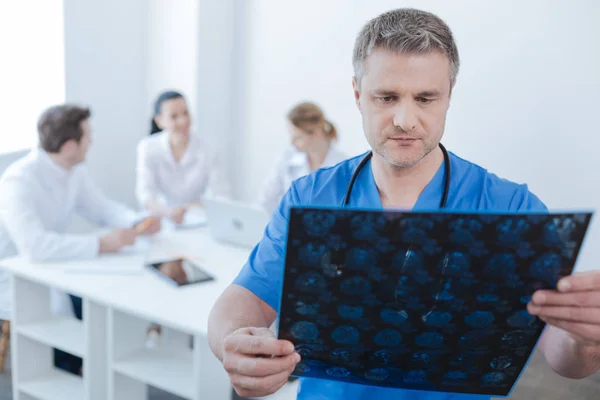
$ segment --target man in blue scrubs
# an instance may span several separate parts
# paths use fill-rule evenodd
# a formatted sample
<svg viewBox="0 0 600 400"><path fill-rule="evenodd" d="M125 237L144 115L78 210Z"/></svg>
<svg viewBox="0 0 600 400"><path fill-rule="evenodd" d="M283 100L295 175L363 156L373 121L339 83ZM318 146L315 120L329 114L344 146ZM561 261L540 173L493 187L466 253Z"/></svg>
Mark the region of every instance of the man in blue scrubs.
<svg viewBox="0 0 600 400"><path fill-rule="evenodd" d="M353 58L355 76L353 82L356 103L362 115L364 133L373 151L373 157L360 171L354 184L349 201L350 206L365 208L395 208L430 209L439 207L445 179L444 157L439 145L443 134L453 86L459 69L459 57L451 31L444 22L432 14L412 9L399 9L383 14L367 23L357 38ZM245 397L260 397L274 392L284 385L300 358L289 341L277 340L268 328L276 318L281 295L287 222L290 205L341 206L352 175L365 154L331 167L319 170L294 182L272 217L263 238L234 282L223 294L213 309L209 322L209 339L212 350L222 362L237 393ZM559 374L573 378L583 378L600 370L600 271L566 277L558 283L558 291L537 291L528 307L529 313L537 315L549 324L539 346L550 366ZM451 173L447 207L456 210L495 210L499 211L546 210L545 206L527 187L500 178L481 167L450 153ZM302 379L298 399L480 399L486 396L402 390L315 379Z"/></svg>

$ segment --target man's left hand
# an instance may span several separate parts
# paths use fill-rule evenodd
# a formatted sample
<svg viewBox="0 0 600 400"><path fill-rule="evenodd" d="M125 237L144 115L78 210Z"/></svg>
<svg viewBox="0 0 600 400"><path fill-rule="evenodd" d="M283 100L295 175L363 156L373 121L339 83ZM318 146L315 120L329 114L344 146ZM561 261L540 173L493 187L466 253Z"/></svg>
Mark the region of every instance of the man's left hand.
<svg viewBox="0 0 600 400"><path fill-rule="evenodd" d="M585 345L600 346L600 271L592 271L576 274L563 278L558 282L557 290L540 290L535 292L532 297L532 301L528 304L527 309L530 314L535 315L550 325L565 331L579 343Z"/></svg>
<svg viewBox="0 0 600 400"><path fill-rule="evenodd" d="M161 219L158 217L148 217L141 222L135 226L136 233L139 235L149 235L154 234L160 231L161 227Z"/></svg>

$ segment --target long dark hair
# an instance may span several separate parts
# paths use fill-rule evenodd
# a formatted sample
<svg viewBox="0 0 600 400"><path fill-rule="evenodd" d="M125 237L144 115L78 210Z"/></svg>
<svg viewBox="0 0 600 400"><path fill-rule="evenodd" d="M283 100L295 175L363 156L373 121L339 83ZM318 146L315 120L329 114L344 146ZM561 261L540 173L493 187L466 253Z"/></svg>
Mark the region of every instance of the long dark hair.
<svg viewBox="0 0 600 400"><path fill-rule="evenodd" d="M161 107L163 102L170 100L185 97L181 93L174 91L166 91L161 93L155 101L154 106L154 111L153 116L151 122L151 128L150 135L157 134L155 133L161 132L161 128L157 125L155 121L155 116L161 113Z"/></svg>

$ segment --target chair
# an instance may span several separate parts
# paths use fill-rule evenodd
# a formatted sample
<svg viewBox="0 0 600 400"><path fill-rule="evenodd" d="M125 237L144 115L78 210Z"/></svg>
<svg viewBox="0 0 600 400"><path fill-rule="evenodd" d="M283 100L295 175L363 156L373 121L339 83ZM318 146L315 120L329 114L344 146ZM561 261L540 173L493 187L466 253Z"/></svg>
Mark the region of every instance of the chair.
<svg viewBox="0 0 600 400"><path fill-rule="evenodd" d="M0 373L4 372L5 362L6 356L8 352L9 348L10 332L10 321L4 321L2 325L1 335L0 340Z"/></svg>

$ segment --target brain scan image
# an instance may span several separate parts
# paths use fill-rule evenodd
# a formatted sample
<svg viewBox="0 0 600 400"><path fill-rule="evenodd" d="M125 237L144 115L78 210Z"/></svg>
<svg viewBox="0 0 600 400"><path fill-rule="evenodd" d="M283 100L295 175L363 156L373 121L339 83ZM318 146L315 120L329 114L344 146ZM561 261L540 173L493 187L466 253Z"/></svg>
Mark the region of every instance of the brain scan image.
<svg viewBox="0 0 600 400"><path fill-rule="evenodd" d="M340 360L340 362L351 363L356 361L360 361L364 352L364 347L360 346L358 347L352 346L345 346L347 347L342 347L334 349L331 353L332 356Z"/></svg>
<svg viewBox="0 0 600 400"><path fill-rule="evenodd" d="M558 275L563 264L563 260L558 254L554 253L545 253L538 257L531 263L530 270L531 276L536 279L550 283L554 282L554 277Z"/></svg>
<svg viewBox="0 0 600 400"><path fill-rule="evenodd" d="M452 315L448 312L435 311L428 313L421 318L427 325L437 327L441 327L449 324L452 319Z"/></svg>
<svg viewBox="0 0 600 400"><path fill-rule="evenodd" d="M487 275L492 278L502 279L506 279L509 275L514 274L516 267L517 263L516 259L514 255L509 253L502 253L500 254L496 254L490 257L484 270Z"/></svg>
<svg viewBox="0 0 600 400"><path fill-rule="evenodd" d="M408 372L407 372L404 377L404 381L408 383L422 383L426 382L427 378L427 372L424 370L412 370Z"/></svg>
<svg viewBox="0 0 600 400"><path fill-rule="evenodd" d="M408 314L405 310L390 309L386 308L380 311L380 315L381 319L387 323L391 325L399 325L408 319Z"/></svg>
<svg viewBox="0 0 600 400"><path fill-rule="evenodd" d="M423 268L424 259L422 254L417 253L413 250L409 249L401 249L396 252L392 258L391 263L391 268L401 275L419 275L428 274L427 270Z"/></svg>
<svg viewBox="0 0 600 400"><path fill-rule="evenodd" d="M512 357L510 356L500 356L493 358L491 362L490 363L490 367L495 370L502 370L506 369L510 367L512 363Z"/></svg>
<svg viewBox="0 0 600 400"><path fill-rule="evenodd" d="M315 316L319 314L319 310L320 304L318 303L307 304L301 301L300 301L298 302L297 303L297 311L300 315Z"/></svg>
<svg viewBox="0 0 600 400"><path fill-rule="evenodd" d="M482 293L476 296L477 300L478 301L484 303L494 303L498 301L499 300L499 296L493 293Z"/></svg>
<svg viewBox="0 0 600 400"><path fill-rule="evenodd" d="M365 374L365 376L368 380L381 381L385 380L389 375L388 370L384 368L373 368L375 369L368 370Z"/></svg>
<svg viewBox="0 0 600 400"><path fill-rule="evenodd" d="M340 344L350 345L357 344L359 340L360 336L359 330L352 326L340 326L334 330L331 336L334 341Z"/></svg>
<svg viewBox="0 0 600 400"><path fill-rule="evenodd" d="M350 305L342 304L338 306L338 311L339 315L343 318L354 320L358 320L358 319L362 318L364 311L364 307L359 305Z"/></svg>
<svg viewBox="0 0 600 400"><path fill-rule="evenodd" d="M493 385L501 383L505 378L505 374L504 374L500 372L489 372L491 373L486 373L482 378L482 383L485 385Z"/></svg>
<svg viewBox="0 0 600 400"><path fill-rule="evenodd" d="M302 246L299 250L299 261L302 265L309 266L313 266L318 265L328 251L328 247L324 244L313 242L309 242Z"/></svg>
<svg viewBox="0 0 600 400"><path fill-rule="evenodd" d="M496 226L497 237L500 242L511 245L515 245L522 241L524 233L526 234L530 226L529 222L525 219L521 218L513 218L511 219L504 219L500 220Z"/></svg>
<svg viewBox="0 0 600 400"><path fill-rule="evenodd" d="M307 234L314 237L323 237L329 235L336 222L336 218L335 214L323 213L316 211L305 213L302 218L304 224L304 228Z"/></svg>
<svg viewBox="0 0 600 400"><path fill-rule="evenodd" d="M356 270L367 270L373 266L377 264L377 255L376 251L368 248L352 248L347 251L345 259L345 264L349 269Z"/></svg>
<svg viewBox="0 0 600 400"><path fill-rule="evenodd" d="M537 317L531 315L525 310L520 310L515 312L507 318L507 322L511 327L523 329L527 329L533 327L537 320Z"/></svg>
<svg viewBox="0 0 600 400"><path fill-rule="evenodd" d="M323 345L315 344L306 344L302 343L304 344L300 344L295 347L296 351L303 357L311 358L312 357L322 352L326 351L326 349Z"/></svg>
<svg viewBox="0 0 600 400"><path fill-rule="evenodd" d="M473 277L470 271L471 265L470 266L471 261L468 253L455 251L447 254L443 259L440 265L440 273L444 276L463 277Z"/></svg>
<svg viewBox="0 0 600 400"><path fill-rule="evenodd" d="M284 274L278 318L278 338L291 341L302 358L292 375L374 386L503 397L509 395L535 348L545 325L540 319L529 314L525 308L535 290L553 289L560 278L571 273L591 219L591 213L465 213L445 211L431 212L314 207L293 207L290 211L285 249Z"/></svg>
<svg viewBox="0 0 600 400"><path fill-rule="evenodd" d="M327 374L333 377L337 377L340 378L349 376L351 372L348 370L344 368L336 367L331 367L333 368L328 368L326 371Z"/></svg>
<svg viewBox="0 0 600 400"><path fill-rule="evenodd" d="M374 352L373 358L376 359L379 365L385 365L389 363L392 357L392 354L390 350L378 350Z"/></svg>
<svg viewBox="0 0 600 400"><path fill-rule="evenodd" d="M483 227L482 223L473 218L457 218L449 223L450 239L453 243L464 245L470 245L474 242L478 241Z"/></svg>
<svg viewBox="0 0 600 400"><path fill-rule="evenodd" d="M493 312L477 310L472 312L465 317L465 323L472 328L476 329L477 328L487 328L493 322L495 318Z"/></svg>
<svg viewBox="0 0 600 400"><path fill-rule="evenodd" d="M444 340L444 336L437 332L425 332L416 337L415 342L417 345L425 347L434 348L443 346Z"/></svg>
<svg viewBox="0 0 600 400"><path fill-rule="evenodd" d="M291 328L291 334L297 339L307 342L311 342L315 341L319 334L319 331L316 324L311 322L301 321L294 324Z"/></svg>
<svg viewBox="0 0 600 400"><path fill-rule="evenodd" d="M397 331L393 329L385 329L387 330L380 331L375 335L374 340L377 345L387 347L397 346L401 341L402 335Z"/></svg>
<svg viewBox="0 0 600 400"><path fill-rule="evenodd" d="M459 385L466 384L467 376L468 378L468 373L464 371L451 371L445 373L442 378L446 385Z"/></svg>
<svg viewBox="0 0 600 400"><path fill-rule="evenodd" d="M321 293L325 290L326 286L326 279L320 274L316 272L308 272L298 277L295 282L296 290L300 292L308 292Z"/></svg>
<svg viewBox="0 0 600 400"><path fill-rule="evenodd" d="M340 288L343 293L350 296L366 296L371 290L371 284L369 280L365 278L357 276L353 276L345 279L341 284Z"/></svg>
<svg viewBox="0 0 600 400"><path fill-rule="evenodd" d="M356 239L363 240L371 240L378 237L380 232L384 229L387 223L386 219L383 216L374 214L360 214L351 218L351 225L353 234Z"/></svg>

